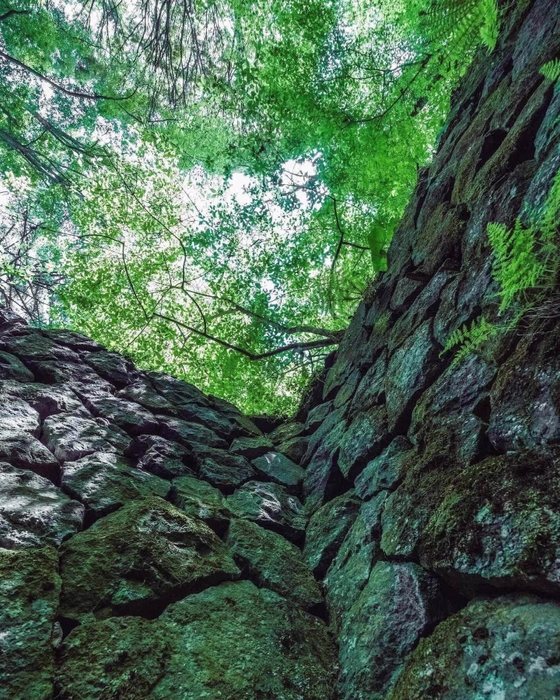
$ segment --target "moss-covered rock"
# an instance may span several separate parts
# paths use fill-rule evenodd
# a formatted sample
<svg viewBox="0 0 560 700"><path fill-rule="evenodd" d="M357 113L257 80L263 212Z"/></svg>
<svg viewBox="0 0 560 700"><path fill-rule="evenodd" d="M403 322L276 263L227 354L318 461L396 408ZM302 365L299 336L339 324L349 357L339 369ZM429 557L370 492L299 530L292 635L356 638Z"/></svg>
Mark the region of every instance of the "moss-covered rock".
<svg viewBox="0 0 560 700"><path fill-rule="evenodd" d="M227 528L230 519L232 515L227 506L225 498L220 491L208 483L193 477L187 476L174 479L169 496L170 501L189 516L200 519L219 534L223 534Z"/></svg>
<svg viewBox="0 0 560 700"><path fill-rule="evenodd" d="M489 699L520 700L545 700L560 697L560 606L555 602L527 596L520 597L508 596L485 600L472 601L465 609L441 623L429 637L421 640L418 646L407 659L404 670L388 700L485 700Z"/></svg>
<svg viewBox="0 0 560 700"><path fill-rule="evenodd" d="M61 611L64 616L73 619L102 618L116 614L142 614L149 617L160 612L166 604L203 588L237 576L239 571L225 546L212 530L200 520L190 517L165 501L154 497L132 503L94 524L91 528L73 537L64 545L61 555L61 573L63 580Z"/></svg>
<svg viewBox="0 0 560 700"><path fill-rule="evenodd" d="M58 686L60 700L117 700L168 700L175 697L184 700L218 699L223 700L334 700L337 668L335 647L324 624L271 591L257 588L249 582L223 584L187 598L169 607L159 619L150 622L139 618L112 619L77 627L64 642Z"/></svg>
<svg viewBox="0 0 560 700"><path fill-rule="evenodd" d="M236 519L231 522L226 542L230 548L234 558L246 577L250 579L260 587L267 587L306 610L320 604L323 599L318 585L309 567L305 562L300 549L275 532L266 530L252 522Z"/></svg>
<svg viewBox="0 0 560 700"><path fill-rule="evenodd" d="M60 578L58 574L58 558L56 550L50 546L17 551L0 550L0 699L5 700L48 700L52 697L54 668L53 626L57 609L60 589Z"/></svg>

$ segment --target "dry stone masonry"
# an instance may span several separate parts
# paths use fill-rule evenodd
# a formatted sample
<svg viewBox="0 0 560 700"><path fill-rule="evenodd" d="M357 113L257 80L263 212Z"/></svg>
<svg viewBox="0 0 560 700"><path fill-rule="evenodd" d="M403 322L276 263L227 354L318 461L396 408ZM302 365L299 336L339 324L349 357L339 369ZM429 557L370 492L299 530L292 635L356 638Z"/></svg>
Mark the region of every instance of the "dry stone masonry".
<svg viewBox="0 0 560 700"><path fill-rule="evenodd" d="M8 312L0 312L0 700L547 700L560 697L560 328L555 314L529 320L522 333L504 333L456 364L443 348L451 333L482 314L496 320L498 304L486 223L512 224L523 207L541 207L560 167L560 90L538 73L541 65L560 55L560 7L557 0L538 0L505 5L497 50L476 60L458 93L432 165L420 173L418 185L390 248L389 271L378 278L361 303L340 346L291 422L244 416L234 406L164 374L137 370L130 361L69 330L35 330Z"/></svg>

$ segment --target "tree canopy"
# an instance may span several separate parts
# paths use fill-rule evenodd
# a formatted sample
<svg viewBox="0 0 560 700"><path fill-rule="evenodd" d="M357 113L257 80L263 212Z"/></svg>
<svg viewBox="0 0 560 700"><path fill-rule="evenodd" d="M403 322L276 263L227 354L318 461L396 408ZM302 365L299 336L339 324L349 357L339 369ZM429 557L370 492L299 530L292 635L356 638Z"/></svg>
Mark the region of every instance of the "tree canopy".
<svg viewBox="0 0 560 700"><path fill-rule="evenodd" d="M70 326L133 358L143 367L171 372L250 411L290 412L303 387L335 346L369 280L385 267L387 247L415 182L418 170L429 161L448 108L451 92L480 45L492 50L498 21L495 0L133 0L0 0L0 149L1 153L0 288L2 302L40 326Z"/></svg>

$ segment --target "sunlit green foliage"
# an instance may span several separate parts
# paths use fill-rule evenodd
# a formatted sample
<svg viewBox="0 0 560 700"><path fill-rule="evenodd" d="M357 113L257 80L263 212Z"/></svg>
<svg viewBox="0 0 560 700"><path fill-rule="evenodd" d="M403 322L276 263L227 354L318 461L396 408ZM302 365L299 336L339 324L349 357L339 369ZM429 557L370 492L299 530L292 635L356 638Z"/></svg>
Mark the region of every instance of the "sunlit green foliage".
<svg viewBox="0 0 560 700"><path fill-rule="evenodd" d="M7 301L38 323L74 327L131 356L143 366L171 371L251 410L291 410L302 387L336 343L369 279L386 265L386 249L415 182L418 169L430 161L453 89L480 43L493 48L498 22L495 0L308 0L216 0L200 4L167 0L71 0L0 0L0 142L4 212L0 233L11 244L1 262L0 287L9 291ZM26 252L13 267L25 220Z"/></svg>

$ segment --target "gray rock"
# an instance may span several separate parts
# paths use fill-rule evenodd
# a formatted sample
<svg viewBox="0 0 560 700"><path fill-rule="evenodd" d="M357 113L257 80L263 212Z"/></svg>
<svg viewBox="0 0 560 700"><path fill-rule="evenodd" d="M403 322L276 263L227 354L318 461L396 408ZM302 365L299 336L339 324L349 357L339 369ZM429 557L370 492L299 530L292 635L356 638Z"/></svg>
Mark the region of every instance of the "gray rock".
<svg viewBox="0 0 560 700"><path fill-rule="evenodd" d="M139 457L138 468L149 472L163 478L168 479L195 474L197 469L193 454L189 449L178 443L169 441L159 436L149 435L141 435L134 439L126 453L127 456Z"/></svg>
<svg viewBox="0 0 560 700"><path fill-rule="evenodd" d="M336 495L343 483L343 477L338 466L338 455L345 428L345 423L339 423L328 433L320 443L307 467L303 487L304 494L307 498L307 503L311 509L321 506L326 501Z"/></svg>
<svg viewBox="0 0 560 700"><path fill-rule="evenodd" d="M304 432L305 428L304 424L299 422L287 422L280 425L267 436L275 445L281 444L298 437Z"/></svg>
<svg viewBox="0 0 560 700"><path fill-rule="evenodd" d="M188 516L200 519L220 535L224 534L232 515L227 506L225 498L219 490L204 481L188 476L173 479L169 498L170 502L187 514Z"/></svg>
<svg viewBox="0 0 560 700"><path fill-rule="evenodd" d="M422 396L414 408L409 436L414 445L421 447L427 444L440 446L441 451L454 456L461 464L468 464L476 460L484 451L487 442L485 437L487 425L477 413L479 408L488 403L488 388L496 374L496 366L475 354L472 354L458 365L449 367Z"/></svg>
<svg viewBox="0 0 560 700"><path fill-rule="evenodd" d="M405 423L419 395L431 382L438 371L438 351L432 336L432 321L428 320L421 324L414 334L408 337L400 348L394 352L389 361L385 383L386 401L389 431L393 431Z"/></svg>
<svg viewBox="0 0 560 700"><path fill-rule="evenodd" d="M230 452L233 454L245 457L247 459L251 460L262 456L273 449L273 444L267 437L242 437L234 440L230 447Z"/></svg>
<svg viewBox="0 0 560 700"><path fill-rule="evenodd" d="M283 485L289 490L293 492L297 492L305 476L305 471L296 464L283 455L277 452L269 452L262 456L252 461L253 465L261 478L266 478Z"/></svg>
<svg viewBox="0 0 560 700"><path fill-rule="evenodd" d="M445 490L421 535L420 558L422 563L438 573L461 592L468 595L493 588L530 590L556 595L560 593L558 563L560 556L560 455L523 452L492 457L458 473L453 479L448 479Z"/></svg>
<svg viewBox="0 0 560 700"><path fill-rule="evenodd" d="M436 578L431 576L418 565L410 563L378 562L373 568L368 582L344 620L339 640L341 669L339 688L341 700L383 700L397 679L405 659L428 629L447 615L448 608Z"/></svg>
<svg viewBox="0 0 560 700"><path fill-rule="evenodd" d="M51 638L58 605L58 597L60 589L60 578L58 574L58 558L56 550L50 546L16 552L0 549L0 648L0 696L8 700L50 700L53 696L54 666L54 651Z"/></svg>
<svg viewBox="0 0 560 700"><path fill-rule="evenodd" d="M137 403L156 414L170 416L177 416L177 411L174 405L163 396L158 393L150 381L146 377L142 377L129 384L123 389L117 392L116 396Z"/></svg>
<svg viewBox="0 0 560 700"><path fill-rule="evenodd" d="M512 700L558 698L560 691L560 608L557 602L529 596L508 596L485 600L472 601L467 607L438 625L430 636L422 640L406 661L404 670L392 693L388 696L390 700L423 700L434 697L440 700L454 700L460 698L506 698Z"/></svg>
<svg viewBox="0 0 560 700"><path fill-rule="evenodd" d="M333 408L333 401L326 401L313 408L308 414L305 425L305 432L312 433L318 429L329 413Z"/></svg>
<svg viewBox="0 0 560 700"><path fill-rule="evenodd" d="M227 448L227 443L209 428L199 424L169 417L164 418L160 418L160 426L161 434L166 438L170 440L174 440L188 447L192 447L195 442L209 447L222 448Z"/></svg>
<svg viewBox="0 0 560 700"><path fill-rule="evenodd" d="M39 437L40 433L41 423L39 414L31 406L21 399L0 394L0 440L4 437L8 438L15 433L22 432L27 432L35 437Z"/></svg>
<svg viewBox="0 0 560 700"><path fill-rule="evenodd" d="M64 329L46 329L41 332L47 337L56 343L67 346L76 351L96 352L102 350L106 350L106 348L95 341L80 333Z"/></svg>
<svg viewBox="0 0 560 700"><path fill-rule="evenodd" d="M272 591L256 588L252 583L244 581L215 586L172 605L157 620L149 621L139 618L114 618L78 627L69 636L63 645L58 683L62 699L85 698L89 700L105 700L111 693L122 700L168 700L172 697L193 700L216 698L223 700L252 700L270 698L289 700L334 700L337 668L334 644L323 622L297 608Z"/></svg>
<svg viewBox="0 0 560 700"><path fill-rule="evenodd" d="M362 378L358 386L350 407L351 413L367 411L372 407L381 404L383 400L385 392L385 377L387 370L388 354L385 349Z"/></svg>
<svg viewBox="0 0 560 700"><path fill-rule="evenodd" d="M159 431L159 422L151 412L137 404L127 400L110 396L96 397L87 402L87 405L94 415L101 417L133 436L143 434L153 433Z"/></svg>
<svg viewBox="0 0 560 700"><path fill-rule="evenodd" d="M299 500L279 484L250 481L227 498L227 505L237 517L255 522L263 527L274 531L295 542L300 541L304 535L306 523L306 518L303 506Z"/></svg>
<svg viewBox="0 0 560 700"><path fill-rule="evenodd" d="M0 351L0 379L8 380L12 380L20 382L34 382L34 376L30 370L15 356L9 353Z"/></svg>
<svg viewBox="0 0 560 700"><path fill-rule="evenodd" d="M303 554L306 562L318 578L323 578L349 530L357 517L360 506L360 501L352 491L335 498L324 505L314 513L309 522L306 533Z"/></svg>
<svg viewBox="0 0 560 700"><path fill-rule="evenodd" d="M387 412L384 406L379 406L371 409L367 412L359 413L354 419L348 428L341 442L340 453L338 462L341 471L348 480L353 481L368 459L374 458L383 450L389 439L387 428Z"/></svg>
<svg viewBox="0 0 560 700"><path fill-rule="evenodd" d="M21 470L4 463L0 463L0 547L11 549L41 546L47 544L59 545L66 538L81 529L84 515L84 506L71 500L48 480L27 470Z"/></svg>
<svg viewBox="0 0 560 700"><path fill-rule="evenodd" d="M17 399L25 401L39 414L42 420L53 414L62 413L72 413L86 417L91 416L71 388L37 383L22 383L10 381L2 381L0 385L0 393L3 401L7 403Z"/></svg>
<svg viewBox="0 0 560 700"><path fill-rule="evenodd" d="M0 461L4 461L23 469L27 469L56 482L60 475L60 465L54 454L37 439L27 432L5 432L0 435Z"/></svg>
<svg viewBox="0 0 560 700"><path fill-rule="evenodd" d="M391 443L380 455L368 463L364 469L355 480L355 492L362 499L370 498L382 490L393 490L404 476L408 460L411 456L411 444L402 436L398 436Z"/></svg>
<svg viewBox="0 0 560 700"><path fill-rule="evenodd" d="M373 566L381 550L379 542L381 534L381 513L387 494L381 491L373 500L362 505L356 519L347 534L331 565L323 582L326 593L326 599L332 625L339 631L346 615L359 596L368 581Z"/></svg>
<svg viewBox="0 0 560 700"><path fill-rule="evenodd" d="M67 493L86 505L88 521L95 520L119 508L130 501L154 495L166 498L171 485L162 479L139 469L132 467L128 461L112 453L98 453L81 458L74 462L67 462L64 466L62 477L62 487Z"/></svg>
<svg viewBox="0 0 560 700"><path fill-rule="evenodd" d="M102 378L120 388L124 387L133 381L135 372L134 366L121 355L117 353L102 350L97 352L86 355L85 358L86 363L92 367Z"/></svg>
<svg viewBox="0 0 560 700"><path fill-rule="evenodd" d="M124 453L130 444L130 438L119 428L100 419L95 420L72 414L57 414L45 419L43 426L43 437L47 446L61 462L74 461L95 452L107 452Z"/></svg>
<svg viewBox="0 0 560 700"><path fill-rule="evenodd" d="M103 618L117 614L139 614L151 616L170 602L207 587L235 577L240 573L225 546L213 531L199 519L190 517L172 505L155 496L130 503L99 521L87 530L71 538L63 547L61 553L61 572L63 583L60 605L62 615L71 619Z"/></svg>
<svg viewBox="0 0 560 700"><path fill-rule="evenodd" d="M277 445L276 449L297 464L301 463L308 449L309 443L308 439L303 436L291 438Z"/></svg>
<svg viewBox="0 0 560 700"><path fill-rule="evenodd" d="M256 477L256 473L247 458L222 450L205 448L201 449L194 445L193 450L199 466L199 476L218 488L225 493L229 494L248 481Z"/></svg>
<svg viewBox="0 0 560 700"><path fill-rule="evenodd" d="M310 569L304 561L301 551L293 544L277 533L265 529L250 521L236 519L231 521L226 542L230 548L236 562L244 574L260 587L269 588L302 608L307 610L322 603L322 595Z"/></svg>
<svg viewBox="0 0 560 700"><path fill-rule="evenodd" d="M558 350L560 339L559 330L557 326L535 336L529 332L521 341L516 350L500 369L491 392L491 407L489 437L494 447L501 452L529 448L536 448L560 441L560 354Z"/></svg>

